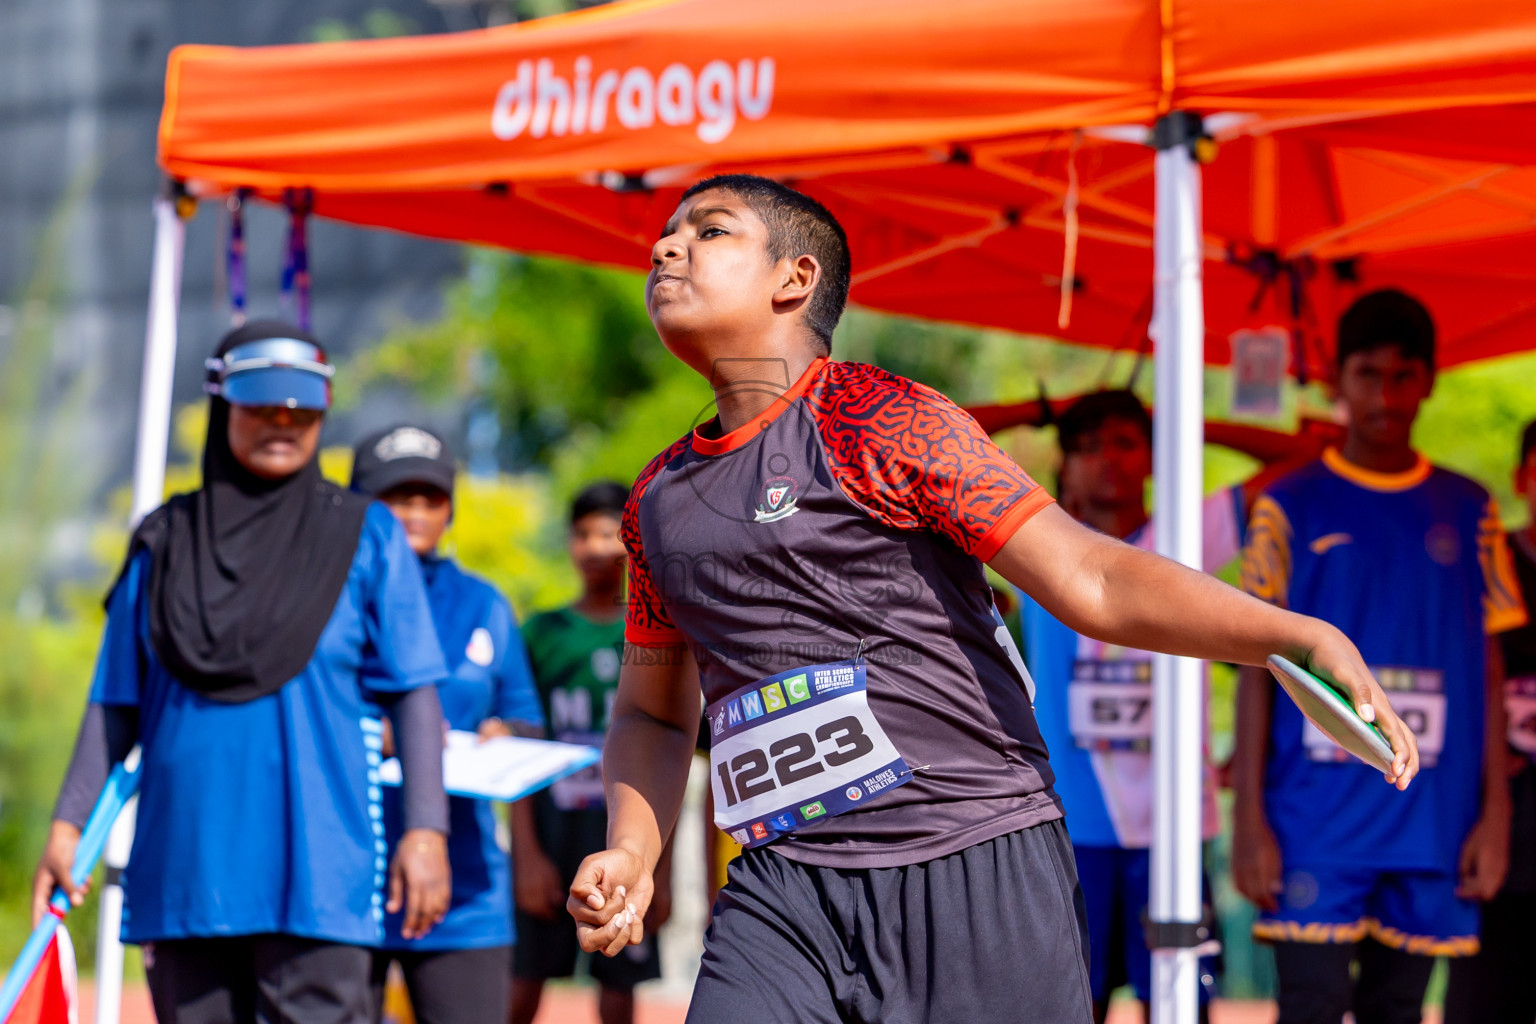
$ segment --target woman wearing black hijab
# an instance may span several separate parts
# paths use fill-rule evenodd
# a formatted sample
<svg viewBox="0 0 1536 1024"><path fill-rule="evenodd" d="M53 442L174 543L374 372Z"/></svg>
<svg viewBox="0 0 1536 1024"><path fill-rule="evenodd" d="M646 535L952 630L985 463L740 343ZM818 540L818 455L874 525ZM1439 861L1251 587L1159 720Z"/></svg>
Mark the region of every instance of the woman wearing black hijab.
<svg viewBox="0 0 1536 1024"><path fill-rule="evenodd" d="M159 1024L361 1024L370 1019L369 948L382 941L384 912L404 907L407 934L426 934L448 904L447 805L441 778L441 711L435 685L447 675L416 557L390 511L322 479L315 456L333 370L313 336L285 324L261 321L231 332L209 362L210 420L200 490L173 498L141 523L107 603L108 618L88 707L35 884L34 917L56 884L80 902L68 874L81 828L113 762L140 743L142 764L137 830L125 879L124 940L141 944ZM404 776L405 832L389 864L381 817L381 706L392 718Z"/></svg>

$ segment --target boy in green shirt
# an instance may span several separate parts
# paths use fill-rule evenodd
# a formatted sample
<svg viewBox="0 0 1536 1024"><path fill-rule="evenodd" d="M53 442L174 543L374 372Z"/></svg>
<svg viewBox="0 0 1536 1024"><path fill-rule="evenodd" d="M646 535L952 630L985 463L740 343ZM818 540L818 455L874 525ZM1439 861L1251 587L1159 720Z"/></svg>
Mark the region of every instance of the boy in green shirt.
<svg viewBox="0 0 1536 1024"><path fill-rule="evenodd" d="M572 605L531 617L523 628L523 637L552 740L602 746L616 692L623 646L626 555L619 527L629 487L607 480L588 486L572 501L568 549L583 582L583 595ZM601 766L596 764L513 806L514 877L517 925L510 1024L531 1024L537 1012L545 980L573 974L579 950L574 920L564 911L569 886L583 858L606 847L606 812ZM661 882L647 918L647 940L616 958L595 957L589 969L600 986L599 1013L603 1024L629 1024L633 1019L633 988L637 983L661 977L654 935L670 914L670 885Z"/></svg>

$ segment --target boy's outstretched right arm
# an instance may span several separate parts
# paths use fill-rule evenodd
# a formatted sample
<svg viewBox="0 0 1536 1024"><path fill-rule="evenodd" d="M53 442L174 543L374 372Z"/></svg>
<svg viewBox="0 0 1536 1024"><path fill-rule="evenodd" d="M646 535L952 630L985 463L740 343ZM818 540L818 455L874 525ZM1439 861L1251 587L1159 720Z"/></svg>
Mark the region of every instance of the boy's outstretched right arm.
<svg viewBox="0 0 1536 1024"><path fill-rule="evenodd" d="M608 849L584 859L571 886L567 907L576 920L580 943L585 950L612 956L643 939L642 923L654 892L653 873L679 814L697 739L701 699L696 662L685 644L645 647L628 644L605 746L603 766L609 819Z"/></svg>
<svg viewBox="0 0 1536 1024"><path fill-rule="evenodd" d="M1330 624L1262 602L1210 576L1090 530L1053 505L1047 505L1019 526L988 564L1075 632L1121 646L1261 667L1270 654L1281 654L1347 688L1356 711L1382 729L1394 751L1394 767L1387 780L1404 789L1418 770L1417 742L1395 712L1351 641Z"/></svg>

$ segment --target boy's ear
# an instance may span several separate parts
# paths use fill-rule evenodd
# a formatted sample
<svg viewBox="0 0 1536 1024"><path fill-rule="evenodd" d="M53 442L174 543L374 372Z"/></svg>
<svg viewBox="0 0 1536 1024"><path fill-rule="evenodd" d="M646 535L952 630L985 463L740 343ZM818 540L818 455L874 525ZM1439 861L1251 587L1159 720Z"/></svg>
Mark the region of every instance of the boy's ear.
<svg viewBox="0 0 1536 1024"><path fill-rule="evenodd" d="M806 253L781 262L780 283L773 296L774 306L795 306L803 303L809 299L821 277L821 269L817 260L813 255Z"/></svg>

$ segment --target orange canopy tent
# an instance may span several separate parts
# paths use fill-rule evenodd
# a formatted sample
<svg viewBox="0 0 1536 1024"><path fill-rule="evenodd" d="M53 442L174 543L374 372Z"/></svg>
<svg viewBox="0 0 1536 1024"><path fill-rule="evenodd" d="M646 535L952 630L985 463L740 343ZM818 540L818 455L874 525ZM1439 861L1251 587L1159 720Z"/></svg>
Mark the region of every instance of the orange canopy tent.
<svg viewBox="0 0 1536 1024"><path fill-rule="evenodd" d="M715 170L750 169L786 177L827 203L850 230L855 259L854 301L891 311L1064 336L1097 345L1139 344L1146 332L1153 216L1152 155L1125 130L1174 109L1206 112L1207 130L1228 143L1206 172L1207 359L1223 363L1233 329L1278 320L1308 333L1311 362L1323 359L1316 333L1359 288L1397 283L1424 297L1441 323L1446 364L1515 350L1535 325L1536 250L1517 237L1536 228L1536 175L1515 165L1536 163L1536 6L1504 0L1471 3L1184 0L882 2L801 0L767 6L720 0L635 0L589 11L464 35L248 49L181 47L172 53L161 133L161 163L200 193L313 187L317 214L345 221L640 268L681 187ZM1071 318L1062 316L1062 276L1071 277ZM1071 222L1076 259L1063 257Z"/></svg>
<svg viewBox="0 0 1536 1024"><path fill-rule="evenodd" d="M855 255L854 300L880 309L1060 335L1082 343L1139 345L1149 326L1157 339L1157 549L1194 566L1199 560L1201 357L1222 361L1228 331L1280 318L1305 338L1359 287L1399 282L1423 296L1442 324L1444 363L1525 348L1533 302L1536 130L1536 7L1527 0L982 0L630 0L595 10L465 35L253 49L184 47L172 52L161 129L161 164L196 197L249 188L270 199L289 188L313 188L316 214L351 222L640 268L680 188L708 173L742 168L780 176L826 201L849 229ZM1153 1021L1194 1021L1199 909L1200 743L1203 704L1198 664L1160 656L1153 671L1157 779L1152 871ZM146 368L139 459L147 495L159 492L152 458L163 453L178 255L174 219L163 202ZM1227 143L1202 188L1194 153L1208 154L1202 133Z"/></svg>

